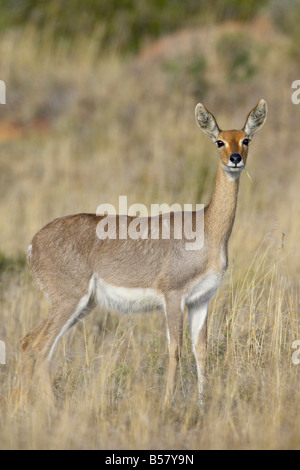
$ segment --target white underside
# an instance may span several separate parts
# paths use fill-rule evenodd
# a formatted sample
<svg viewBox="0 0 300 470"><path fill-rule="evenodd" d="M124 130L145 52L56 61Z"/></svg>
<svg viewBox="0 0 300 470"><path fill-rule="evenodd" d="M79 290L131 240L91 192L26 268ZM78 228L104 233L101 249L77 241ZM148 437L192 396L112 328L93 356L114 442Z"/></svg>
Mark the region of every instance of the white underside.
<svg viewBox="0 0 300 470"><path fill-rule="evenodd" d="M156 310L166 310L165 300L163 295L151 288L128 288L115 286L104 281L95 273L90 280L87 294L81 298L74 313L71 316L63 327L52 345L49 355L49 361L59 340L68 329L92 310L96 304L123 313L148 312ZM202 305L206 305L206 312L209 301L216 291L221 281L221 274L212 271L207 273L197 280L188 293L182 296L181 301L181 307L183 312L185 305L196 310ZM203 320L192 320L194 335L194 341L202 327L205 317ZM203 314L199 315L202 319Z"/></svg>
<svg viewBox="0 0 300 470"><path fill-rule="evenodd" d="M117 311L121 313L149 312L155 310L165 310L165 304L164 296L155 290L150 288L128 288L115 286L104 281L99 276L95 274L90 281L89 290L90 295L94 295L96 303L103 306ZM207 303L215 293L221 281L222 276L218 272L210 271L196 281L188 293L183 295L181 299L182 312L186 304L187 306Z"/></svg>
<svg viewBox="0 0 300 470"><path fill-rule="evenodd" d="M112 285L102 280L96 275L94 275L95 289L95 294L97 303L107 308L115 310L122 313L149 312L155 310L161 310L165 308L164 296L152 288L126 288Z"/></svg>

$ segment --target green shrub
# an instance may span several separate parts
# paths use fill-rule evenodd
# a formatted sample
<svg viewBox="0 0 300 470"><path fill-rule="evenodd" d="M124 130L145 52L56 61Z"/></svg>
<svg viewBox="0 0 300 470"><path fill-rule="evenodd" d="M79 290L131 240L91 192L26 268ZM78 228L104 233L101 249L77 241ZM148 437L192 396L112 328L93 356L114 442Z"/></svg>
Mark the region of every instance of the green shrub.
<svg viewBox="0 0 300 470"><path fill-rule="evenodd" d="M2 272L9 271L19 271L23 269L25 267L26 263L26 259L25 254L21 253L20 253L14 257L10 257L6 256L3 252L0 252L0 275Z"/></svg>
<svg viewBox="0 0 300 470"><path fill-rule="evenodd" d="M271 16L274 22L281 31L290 36L291 40L291 53L299 59L299 48L300 32L299 28L300 18L300 0L273 0L270 5L270 10Z"/></svg>
<svg viewBox="0 0 300 470"><path fill-rule="evenodd" d="M217 51L221 60L224 64L226 69L226 74L228 82L244 82L250 80L256 72L256 68L253 56L253 48L251 48L251 39L247 36L242 36L239 34L234 33L223 35L217 43Z"/></svg>
<svg viewBox="0 0 300 470"><path fill-rule="evenodd" d="M197 25L213 21L220 21L231 19L246 21L253 17L268 0L213 0L209 2L204 0L115 0L74 0L67 2L56 0L43 1L37 0L2 0L1 9L0 28L4 29L13 25L20 25L31 24L42 30L52 31L56 38L68 40L79 34L90 35L96 29L100 29L102 36L102 46L108 47L112 46L124 50L137 50L146 39L156 38L162 35L188 25Z"/></svg>
<svg viewBox="0 0 300 470"><path fill-rule="evenodd" d="M182 93L187 92L197 96L202 95L207 90L208 82L205 75L206 71L206 60L204 56L196 54L188 57L178 57L172 60L167 61L164 65L164 68L171 87L176 90L180 89Z"/></svg>

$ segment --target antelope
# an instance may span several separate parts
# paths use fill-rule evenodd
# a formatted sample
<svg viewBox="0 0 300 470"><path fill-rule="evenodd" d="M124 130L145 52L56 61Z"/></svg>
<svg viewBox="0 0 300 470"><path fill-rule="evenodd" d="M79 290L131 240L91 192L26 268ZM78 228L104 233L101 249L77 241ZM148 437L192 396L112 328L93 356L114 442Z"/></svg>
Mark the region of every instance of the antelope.
<svg viewBox="0 0 300 470"><path fill-rule="evenodd" d="M209 303L219 287L228 266L228 242L235 218L240 175L246 164L249 145L255 132L264 125L267 114L267 104L262 98L248 115L243 130L221 130L212 114L200 103L195 107L195 117L199 126L216 144L219 154L219 164L214 188L210 202L204 209L204 243L201 249L191 251L185 249L185 239L141 239L136 240L120 239L99 239L96 234L97 225L103 216L84 213L57 218L36 233L28 250L28 262L33 276L51 303L50 315L21 340L23 355L23 375L31 385L34 374L50 396L54 397L50 379L50 361L57 343L67 330L91 312L97 304L125 313L144 312L158 310L165 312L169 354L169 361L165 391L165 404L172 403L176 381L176 371L182 348L183 324L183 312L187 306L192 345L197 368L198 394L201 402L206 378L205 369L207 342L207 313ZM129 224L133 218L129 216L117 216L117 232L123 224ZM194 221L196 215L195 210L192 215Z"/></svg>

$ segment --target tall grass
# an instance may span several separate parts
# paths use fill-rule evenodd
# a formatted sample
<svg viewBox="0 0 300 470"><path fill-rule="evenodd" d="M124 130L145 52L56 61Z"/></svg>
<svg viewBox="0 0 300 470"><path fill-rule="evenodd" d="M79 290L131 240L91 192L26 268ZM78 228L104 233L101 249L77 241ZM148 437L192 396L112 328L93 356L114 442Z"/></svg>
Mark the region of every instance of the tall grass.
<svg viewBox="0 0 300 470"><path fill-rule="evenodd" d="M290 45L287 38L272 30L260 50L260 29L224 25L204 30L205 41L188 53L204 58L201 63L206 85L202 88L186 86L186 80L197 82L197 69L178 81L164 61L136 57L124 59L117 54L99 53L97 38L74 40L73 48L54 45L46 33L40 37L33 28L0 37L0 69L8 89L7 107L2 106L0 127L9 121L17 130L15 137L3 134L0 152L0 215L1 219L0 336L7 346L7 365L0 365L0 448L5 449L108 449L299 448L300 367L292 363L292 342L299 338L299 157L298 108L290 103L290 79L296 69L287 52ZM22 407L15 395L20 378L20 338L48 313L48 307L24 264L22 254L36 231L54 217L77 212L94 212L101 202L117 203L119 195L128 194L128 202L207 203L212 189L217 163L216 151L209 140L197 130L193 114L195 103L200 100L215 114L221 127L241 127L249 111L262 96L268 101L270 112L268 122L251 144L248 169L253 181L242 175L237 215L230 243L229 271L209 309L208 380L203 408L197 406L196 373L186 317L183 356L180 363L174 406L165 411L162 401L168 355L163 313L120 317L113 312L99 309L65 335L54 356L53 378L57 403L56 411L47 409L42 400ZM252 79L228 83L228 64L234 63L234 56L221 61L217 45L232 32L251 35L256 67Z"/></svg>

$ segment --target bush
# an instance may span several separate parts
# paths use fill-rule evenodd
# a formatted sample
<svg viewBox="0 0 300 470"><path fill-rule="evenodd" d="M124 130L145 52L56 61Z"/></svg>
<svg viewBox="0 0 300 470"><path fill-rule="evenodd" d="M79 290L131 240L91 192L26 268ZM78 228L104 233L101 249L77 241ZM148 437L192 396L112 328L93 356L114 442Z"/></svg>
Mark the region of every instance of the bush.
<svg viewBox="0 0 300 470"><path fill-rule="evenodd" d="M257 12L268 0L213 0L209 2L205 0L87 0L72 0L72 2L63 2L59 0L51 0L44 2L37 0L2 0L1 11L0 28L6 28L12 25L23 25L29 23L40 29L45 29L53 31L55 37L62 39L69 39L79 34L89 35L96 29L101 29L103 46L117 47L122 50L138 50L145 39L155 38L184 26L207 23L207 21L222 21L230 18L245 21L253 17Z"/></svg>
<svg viewBox="0 0 300 470"><path fill-rule="evenodd" d="M256 68L253 57L253 52L250 46L251 44L251 39L246 36L242 36L239 34L226 34L220 38L217 44L217 51L226 68L226 73L228 82L241 82L250 80L256 72Z"/></svg>

